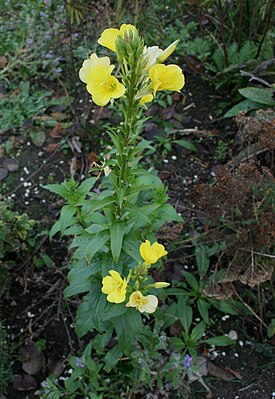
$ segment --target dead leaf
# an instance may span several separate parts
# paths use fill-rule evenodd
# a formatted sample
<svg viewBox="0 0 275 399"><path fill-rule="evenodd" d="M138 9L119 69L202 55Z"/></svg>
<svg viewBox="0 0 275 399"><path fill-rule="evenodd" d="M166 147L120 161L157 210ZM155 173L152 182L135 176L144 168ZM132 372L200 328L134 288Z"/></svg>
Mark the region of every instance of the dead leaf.
<svg viewBox="0 0 275 399"><path fill-rule="evenodd" d="M47 366L49 374L58 378L62 373L64 369L64 359L55 360L49 359L48 358Z"/></svg>
<svg viewBox="0 0 275 399"><path fill-rule="evenodd" d="M27 375L23 374L25 375L15 375L13 381L13 389L20 391L28 391L33 390L37 388L37 383L34 377Z"/></svg>
<svg viewBox="0 0 275 399"><path fill-rule="evenodd" d="M22 367L25 372L30 375L34 375L38 373L44 366L44 359L45 361L43 354L38 349L36 345L33 341L29 341L27 344L19 349L19 358L22 363Z"/></svg>
<svg viewBox="0 0 275 399"><path fill-rule="evenodd" d="M8 63L7 57L4 56L0 56L0 68L4 68Z"/></svg>
<svg viewBox="0 0 275 399"><path fill-rule="evenodd" d="M87 158L90 166L91 165L94 163L98 163L98 161L99 161L97 156L95 152L91 152L87 154Z"/></svg>
<svg viewBox="0 0 275 399"><path fill-rule="evenodd" d="M236 377L237 379L242 380L242 378L241 374L237 371L234 370L229 367L226 367L227 372L228 371Z"/></svg>
<svg viewBox="0 0 275 399"><path fill-rule="evenodd" d="M180 101L181 97L179 93L175 92L176 93L173 93L171 97L172 97L173 101L178 102Z"/></svg>
<svg viewBox="0 0 275 399"><path fill-rule="evenodd" d="M68 118L68 115L66 113L60 112L52 112L51 115L51 117L59 121L59 120L63 120Z"/></svg>
<svg viewBox="0 0 275 399"><path fill-rule="evenodd" d="M53 153L59 146L59 144L57 143L51 143L47 146L46 150L49 154Z"/></svg>
<svg viewBox="0 0 275 399"><path fill-rule="evenodd" d="M213 363L212 361L208 360L207 368L208 370L209 375L220 378L226 381L228 381L232 379L232 375L229 372Z"/></svg>
<svg viewBox="0 0 275 399"><path fill-rule="evenodd" d="M50 135L52 137L58 138L61 137L60 133L62 130L62 124L59 122L57 122L55 127L51 130Z"/></svg>
<svg viewBox="0 0 275 399"><path fill-rule="evenodd" d="M169 107L168 107L164 109L163 109L161 113L163 121L164 120L168 120L172 118L176 113L176 112L173 106Z"/></svg>
<svg viewBox="0 0 275 399"><path fill-rule="evenodd" d="M17 159L13 158L7 158L3 160L3 167L7 169L10 172L14 172L18 170L19 168L19 161Z"/></svg>
<svg viewBox="0 0 275 399"><path fill-rule="evenodd" d="M0 181L4 180L8 175L8 170L5 168L0 167Z"/></svg>

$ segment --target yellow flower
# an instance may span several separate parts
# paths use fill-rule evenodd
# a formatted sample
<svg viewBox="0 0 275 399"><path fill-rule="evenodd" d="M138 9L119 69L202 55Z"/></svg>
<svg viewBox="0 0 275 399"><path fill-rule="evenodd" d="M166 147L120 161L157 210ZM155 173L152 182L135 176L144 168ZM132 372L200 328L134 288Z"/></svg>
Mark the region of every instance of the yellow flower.
<svg viewBox="0 0 275 399"><path fill-rule="evenodd" d="M98 38L98 43L103 46L108 48L113 51L116 52L116 41L119 35L120 36L124 36L126 32L130 31L134 32L138 32L134 25L128 24L122 24L120 28L121 29L110 28L103 31L99 39Z"/></svg>
<svg viewBox="0 0 275 399"><path fill-rule="evenodd" d="M109 273L112 276L107 276L103 278L102 283L103 284L102 291L104 294L108 294L106 299L110 302L115 303L121 303L125 301L126 295L127 282L126 279L123 280L118 272L114 271L115 270L110 270Z"/></svg>
<svg viewBox="0 0 275 399"><path fill-rule="evenodd" d="M162 63L173 53L176 48L178 43L179 43L179 40L176 40L171 44L157 57L156 62L161 63Z"/></svg>
<svg viewBox="0 0 275 399"><path fill-rule="evenodd" d="M168 65L168 66L161 64L154 64L149 70L149 76L152 82L151 87L155 95L156 91L165 90L180 91L184 85L185 81L184 76L180 67L176 65Z"/></svg>
<svg viewBox="0 0 275 399"><path fill-rule="evenodd" d="M166 255L167 253L163 245L156 242L151 245L148 239L145 242L140 245L140 253L146 264L149 265L153 264L157 262L159 258Z"/></svg>
<svg viewBox="0 0 275 399"><path fill-rule="evenodd" d="M155 288L159 289L160 288L165 288L169 286L170 284L171 283L161 282L155 282L154 287Z"/></svg>
<svg viewBox="0 0 275 399"><path fill-rule="evenodd" d="M94 52L90 57L90 58L84 61L82 65L82 67L79 72L79 76L81 80L85 83L87 83L87 81L92 74L92 68L96 66L101 65L105 67L105 68L109 68L110 66L110 61L109 57L105 57L99 58L98 57Z"/></svg>
<svg viewBox="0 0 275 399"><path fill-rule="evenodd" d="M87 90L92 96L94 103L100 106L105 106L110 100L114 98L118 98L124 95L126 89L125 89L124 85L119 82L114 76L110 76L114 66L112 65L107 68L104 65L100 64L91 68L89 73L85 77L87 85Z"/></svg>
<svg viewBox="0 0 275 399"><path fill-rule="evenodd" d="M139 105L144 105L144 104L152 101L153 100L153 96L152 94L148 94L143 96L142 96L139 103L141 104Z"/></svg>
<svg viewBox="0 0 275 399"><path fill-rule="evenodd" d="M144 312L151 313L155 312L156 308L158 304L158 300L156 296L152 295L143 296L141 292L139 291L135 291L130 295L129 302L125 305L128 307L133 307L137 308L140 312Z"/></svg>

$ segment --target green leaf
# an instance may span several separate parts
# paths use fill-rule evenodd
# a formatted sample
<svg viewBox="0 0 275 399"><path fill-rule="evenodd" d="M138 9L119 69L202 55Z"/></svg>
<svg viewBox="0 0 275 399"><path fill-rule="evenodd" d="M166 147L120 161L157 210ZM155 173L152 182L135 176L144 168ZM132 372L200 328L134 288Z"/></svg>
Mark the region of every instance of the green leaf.
<svg viewBox="0 0 275 399"><path fill-rule="evenodd" d="M226 346L233 345L235 344L235 340L232 340L226 336L216 336L216 337L205 339L203 342L207 343L211 345L222 346Z"/></svg>
<svg viewBox="0 0 275 399"><path fill-rule="evenodd" d="M105 364L104 369L106 372L110 372L114 367L122 356L123 354L123 352L118 345L116 345L110 350L108 352L104 358L104 360Z"/></svg>
<svg viewBox="0 0 275 399"><path fill-rule="evenodd" d="M92 209L91 211L94 212L100 209L102 209L114 203L115 202L115 198L112 196L108 196L104 198L98 201L99 200L92 200L88 201Z"/></svg>
<svg viewBox="0 0 275 399"><path fill-rule="evenodd" d="M122 221L118 223L114 222L110 230L110 239L112 256L113 256L115 262L118 262L121 251L124 236L125 232L125 225Z"/></svg>
<svg viewBox="0 0 275 399"><path fill-rule="evenodd" d="M237 115L242 111L246 111L255 109L259 109L262 107L260 103L249 101L251 100L244 100L234 106L229 110L225 113L224 118L228 118L233 117Z"/></svg>
<svg viewBox="0 0 275 399"><path fill-rule="evenodd" d="M120 316L125 313L128 309L125 305L125 303L118 304L108 303L108 304L102 317L102 320L105 321L110 319L111 318L117 317Z"/></svg>
<svg viewBox="0 0 275 399"><path fill-rule="evenodd" d="M43 185L42 188L46 189L56 194L57 194L63 198L68 199L69 195L69 191L68 190L64 184L64 183L60 184L53 184Z"/></svg>
<svg viewBox="0 0 275 399"><path fill-rule="evenodd" d="M86 334L86 333L95 329L100 332L101 332L104 327L104 324L101 319L105 309L106 303L107 305L106 295L101 292L102 285L100 280L100 283L93 282L92 292L84 297L84 302L79 306L77 311L76 326L76 330L77 334L81 337Z"/></svg>
<svg viewBox="0 0 275 399"><path fill-rule="evenodd" d="M141 260L140 249L140 245L139 241L135 238L130 236L131 235L126 235L123 244L123 250L137 262L140 262Z"/></svg>
<svg viewBox="0 0 275 399"><path fill-rule="evenodd" d="M132 345L132 341L134 336L141 330L142 326L142 322L140 313L136 309L128 308L126 312L120 316L116 317L111 320L113 324L116 331L118 337L119 347L123 350L127 348Z"/></svg>
<svg viewBox="0 0 275 399"><path fill-rule="evenodd" d="M203 335L205 331L205 323L203 321L198 324L198 325L194 327L191 333L191 337L190 335L191 340L195 342L200 340Z"/></svg>
<svg viewBox="0 0 275 399"><path fill-rule="evenodd" d="M184 139L179 139L181 140L174 140L173 142L191 151L196 152L197 152L197 148L196 147L193 143L189 141Z"/></svg>
<svg viewBox="0 0 275 399"><path fill-rule="evenodd" d="M207 247L206 247L202 245L197 245L196 248L195 252L196 254L196 260L199 273L200 277L203 277L206 273L209 267L209 258L208 254Z"/></svg>
<svg viewBox="0 0 275 399"><path fill-rule="evenodd" d="M186 299L182 297L181 297L178 302L177 307L177 313L181 323L184 328L186 333L188 333L192 323L193 313L192 309L188 304L187 306Z"/></svg>
<svg viewBox="0 0 275 399"><path fill-rule="evenodd" d="M99 262L92 264L87 265L86 261L83 259L74 262L70 271L67 277L70 284L69 286L65 288L64 293L65 298L89 291L92 289L92 284L93 284L90 280L91 276L101 271L101 266Z"/></svg>
<svg viewBox="0 0 275 399"><path fill-rule="evenodd" d="M38 130L32 130L29 132L32 143L37 147L41 147L44 143L46 139L46 135L44 131Z"/></svg>
<svg viewBox="0 0 275 399"><path fill-rule="evenodd" d="M75 223L75 219L74 216L76 212L77 208L75 206L71 205L64 205L61 210L60 219L60 226L61 234L63 235L65 231L66 228L74 224Z"/></svg>
<svg viewBox="0 0 275 399"><path fill-rule="evenodd" d="M86 178L80 185L78 188L78 192L83 195L88 193L94 185L97 180L97 177L89 177L91 178Z"/></svg>
<svg viewBox="0 0 275 399"><path fill-rule="evenodd" d="M182 272L190 287L197 293L199 289L199 285L197 281L194 276L190 273L186 271L184 271Z"/></svg>
<svg viewBox="0 0 275 399"><path fill-rule="evenodd" d="M275 101L272 96L273 96L273 90L261 88L251 87L246 87L248 88L243 88L238 90L240 94L249 100L253 102L254 102L270 106L275 106Z"/></svg>
<svg viewBox="0 0 275 399"><path fill-rule="evenodd" d="M186 345L180 338L176 337L172 337L171 339L170 337L170 340L172 344L175 349L180 351L181 350L185 348L186 346Z"/></svg>
<svg viewBox="0 0 275 399"><path fill-rule="evenodd" d="M209 313L208 311L210 306L208 302L201 298L199 298L197 302L197 304L199 312L206 324L209 324L210 322L209 317Z"/></svg>
<svg viewBox="0 0 275 399"><path fill-rule="evenodd" d="M99 251L103 249L106 243L109 239L109 231L104 230L94 235L83 234L83 236L79 236L75 238L70 246L70 248L78 247L74 255L75 258L80 258L80 259L84 257L88 263L89 263L94 255Z"/></svg>
<svg viewBox="0 0 275 399"><path fill-rule="evenodd" d="M49 236L51 238L58 232L60 231L60 220L59 220L55 222L50 231Z"/></svg>
<svg viewBox="0 0 275 399"><path fill-rule="evenodd" d="M162 219L165 218L165 221L169 222L172 221L177 221L182 222L183 220L182 216L179 215L175 209L171 204L163 204L159 209L160 216Z"/></svg>
<svg viewBox="0 0 275 399"><path fill-rule="evenodd" d="M268 327L267 333L269 338L271 338L275 333L275 319L272 319L271 322Z"/></svg>

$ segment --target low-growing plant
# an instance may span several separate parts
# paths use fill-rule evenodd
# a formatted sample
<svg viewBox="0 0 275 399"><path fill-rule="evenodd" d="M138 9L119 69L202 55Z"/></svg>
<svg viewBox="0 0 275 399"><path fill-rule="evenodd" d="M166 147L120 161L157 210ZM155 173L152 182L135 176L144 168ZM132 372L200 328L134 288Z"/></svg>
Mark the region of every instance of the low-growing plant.
<svg viewBox="0 0 275 399"><path fill-rule="evenodd" d="M116 353L115 365L121 356L129 350L143 326L141 314L149 314L154 313L158 305L157 293L169 284L165 282L156 282L149 276L151 267L168 253L163 246L156 241L155 233L167 220L183 220L168 202L167 190L153 169L146 171L140 164L142 153L139 136L144 118L141 113L145 108L144 104L152 101L157 91L162 90L180 91L184 84L184 77L180 68L175 65L162 64L175 48L177 41L164 51L160 49L150 48L144 49L144 42L133 25L123 25L119 30L105 29L99 40L100 44L116 52L120 69L121 84L111 73L114 67L108 57L99 58L94 54L84 62L80 72L80 79L85 82L94 102L100 106L104 106L111 100L121 97L120 108L124 118L119 127L111 127L108 133L115 148L115 157L92 168L99 173L98 177L87 178L80 185L72 179L61 184L48 185L44 187L60 195L67 201L61 211L60 220L56 222L51 231L51 237L59 231L63 235L75 235L70 248L74 249L71 268L68 278L70 284L65 291L65 297L83 294L83 302L78 308L76 324L76 331L81 336L95 329L99 333L107 333L110 340L114 330L119 344L111 350ZM99 177L104 176L99 186Z"/></svg>

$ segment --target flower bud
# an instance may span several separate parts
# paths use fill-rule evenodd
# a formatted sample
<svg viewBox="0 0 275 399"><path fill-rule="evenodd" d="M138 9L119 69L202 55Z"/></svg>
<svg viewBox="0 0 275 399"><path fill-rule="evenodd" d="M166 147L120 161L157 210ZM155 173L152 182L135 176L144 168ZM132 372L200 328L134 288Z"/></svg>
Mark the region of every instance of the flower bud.
<svg viewBox="0 0 275 399"><path fill-rule="evenodd" d="M171 283L161 282L155 282L154 287L155 288L165 288L169 286L170 284Z"/></svg>

